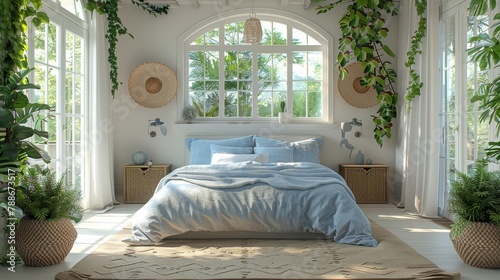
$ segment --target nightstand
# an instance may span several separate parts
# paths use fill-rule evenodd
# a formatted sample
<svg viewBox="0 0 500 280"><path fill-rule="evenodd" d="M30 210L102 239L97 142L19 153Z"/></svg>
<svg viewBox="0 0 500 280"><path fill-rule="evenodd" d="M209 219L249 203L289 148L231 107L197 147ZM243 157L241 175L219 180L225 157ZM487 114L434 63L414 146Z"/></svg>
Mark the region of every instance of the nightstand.
<svg viewBox="0 0 500 280"><path fill-rule="evenodd" d="M124 168L124 184L123 188L124 196L124 203L146 203L152 196L160 180L171 172L171 164L156 164L151 166L145 165L126 165Z"/></svg>
<svg viewBox="0 0 500 280"><path fill-rule="evenodd" d="M348 164L339 164L340 175L344 178L349 188L350 188L354 195L358 204L369 203L388 203L387 188L387 174L388 166L379 164L366 165Z"/></svg>

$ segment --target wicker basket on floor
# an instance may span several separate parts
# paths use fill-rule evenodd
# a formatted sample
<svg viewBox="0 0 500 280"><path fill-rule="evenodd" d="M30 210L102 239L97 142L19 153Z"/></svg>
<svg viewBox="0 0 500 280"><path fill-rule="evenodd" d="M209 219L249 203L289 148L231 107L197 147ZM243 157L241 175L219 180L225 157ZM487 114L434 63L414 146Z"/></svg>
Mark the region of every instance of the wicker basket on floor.
<svg viewBox="0 0 500 280"><path fill-rule="evenodd" d="M494 269L500 268L500 227L487 223L480 223L478 222L470 224L460 236L456 238L452 238L452 242L458 254L465 263L474 267Z"/></svg>
<svg viewBox="0 0 500 280"><path fill-rule="evenodd" d="M75 241L77 236L77 232L70 219L61 219L54 221L45 220L43 221L23 218L18 225L16 236L16 249L19 255L25 264L29 266L48 266L57 264L64 260L71 250Z"/></svg>

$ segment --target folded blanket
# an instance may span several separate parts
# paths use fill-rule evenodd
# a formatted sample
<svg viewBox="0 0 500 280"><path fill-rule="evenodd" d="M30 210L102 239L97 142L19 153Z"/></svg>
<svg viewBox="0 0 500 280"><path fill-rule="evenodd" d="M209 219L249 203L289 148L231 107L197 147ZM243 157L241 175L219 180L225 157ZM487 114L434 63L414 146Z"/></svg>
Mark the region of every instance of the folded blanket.
<svg viewBox="0 0 500 280"><path fill-rule="evenodd" d="M284 163L262 164L249 161L247 162L219 165L196 165L186 166L175 170L161 180L158 186L160 188L166 184L169 180L181 180L198 185L203 187L216 189L233 188L237 188L251 184L264 183L278 189L299 190L305 190L328 184L345 184L344 180L339 174L324 166L319 164L305 162L291 163Z"/></svg>

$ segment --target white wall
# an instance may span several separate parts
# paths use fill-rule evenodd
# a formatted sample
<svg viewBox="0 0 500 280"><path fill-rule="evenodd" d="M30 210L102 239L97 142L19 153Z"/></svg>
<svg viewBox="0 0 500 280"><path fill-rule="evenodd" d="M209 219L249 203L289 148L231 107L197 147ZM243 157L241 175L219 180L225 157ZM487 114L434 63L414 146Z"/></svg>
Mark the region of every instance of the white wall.
<svg viewBox="0 0 500 280"><path fill-rule="evenodd" d="M146 62L159 62L167 65L176 72L177 59L176 40L182 33L204 19L215 16L224 16L222 9L215 5L201 5L198 9L190 5L177 8L171 8L168 15L163 15L156 18L144 12L139 8L130 4L124 4L120 9L120 17L125 25L135 38L120 36L117 51L119 73L118 78L123 83L118 89L114 102L115 117L114 144L115 181L117 189L121 189L123 182L123 166L131 163L131 153L140 150L146 152L155 163L170 163L176 168L185 164L185 153L184 138L188 135L242 135L267 133L320 135L324 136L323 156L324 164L338 171L338 163L354 163L354 156L358 149L375 163L387 164L394 171L395 153L395 139L386 140L382 148L378 146L373 138L373 125L370 115L376 114L377 106L366 109L354 108L345 102L334 87L334 115L335 125L294 125L280 126L274 123L258 125L226 124L216 125L196 124L190 125L178 124L177 99L175 98L166 106L159 108L145 108L134 102L128 92L128 77L135 67ZM262 8L283 10L304 17L320 26L333 36L336 43L340 35L338 21L343 11L342 6L336 8L334 12L318 15L314 9L315 3L305 11L301 5L281 6L278 1L262 3L256 1L254 5L255 9ZM356 148L349 160L349 150L340 147L341 134L339 122L349 121L354 117L361 119L363 123L361 138L355 138L353 132L345 135ZM168 133L166 137L159 133L154 139L147 134L147 121L157 117L166 122ZM391 36L386 42L395 52L397 44L398 18L388 19L388 26ZM249 9L251 1L228 1L235 6L228 6L224 9ZM336 56L337 50L335 45L332 55ZM335 81L338 74L335 70ZM178 97L183 95L179 92ZM389 183L392 188L391 179Z"/></svg>

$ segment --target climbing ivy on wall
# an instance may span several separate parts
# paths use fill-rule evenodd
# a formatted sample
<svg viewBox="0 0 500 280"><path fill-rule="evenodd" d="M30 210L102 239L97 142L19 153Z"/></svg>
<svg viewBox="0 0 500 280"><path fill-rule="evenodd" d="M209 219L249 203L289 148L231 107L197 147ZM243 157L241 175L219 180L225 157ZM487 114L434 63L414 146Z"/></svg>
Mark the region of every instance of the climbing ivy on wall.
<svg viewBox="0 0 500 280"><path fill-rule="evenodd" d="M100 14L106 16L107 22L107 32L105 36L108 41L108 61L110 65L110 77L112 84L111 93L113 98L120 84L121 84L118 79L118 70L116 52L116 46L120 35L126 34L133 38L132 34L128 32L127 28L123 24L118 14L118 4L119 0L89 0L85 7L85 9L91 12L95 11ZM154 16L162 14L167 14L169 9L169 5L163 5L159 6L153 5L142 0L130 0L133 4L141 8L145 11Z"/></svg>
<svg viewBox="0 0 500 280"><path fill-rule="evenodd" d="M388 28L384 27L385 19L382 12L390 16L398 15L399 11L392 0L339 0L330 4L317 7L317 14L326 13L341 4L348 3L345 14L340 18L339 23L343 35L339 40L339 51L336 62L340 73L340 78L344 79L349 74L346 69L347 64L353 60L361 62L365 74L361 81L361 86L372 86L376 91L379 104L378 114L371 116L375 124L374 137L377 143L382 147L384 138L392 138L392 119L397 117L397 108L398 94L395 89L396 73L391 64L386 58L395 56L394 52L383 41L389 34ZM315 0L320 3L326 0Z"/></svg>

